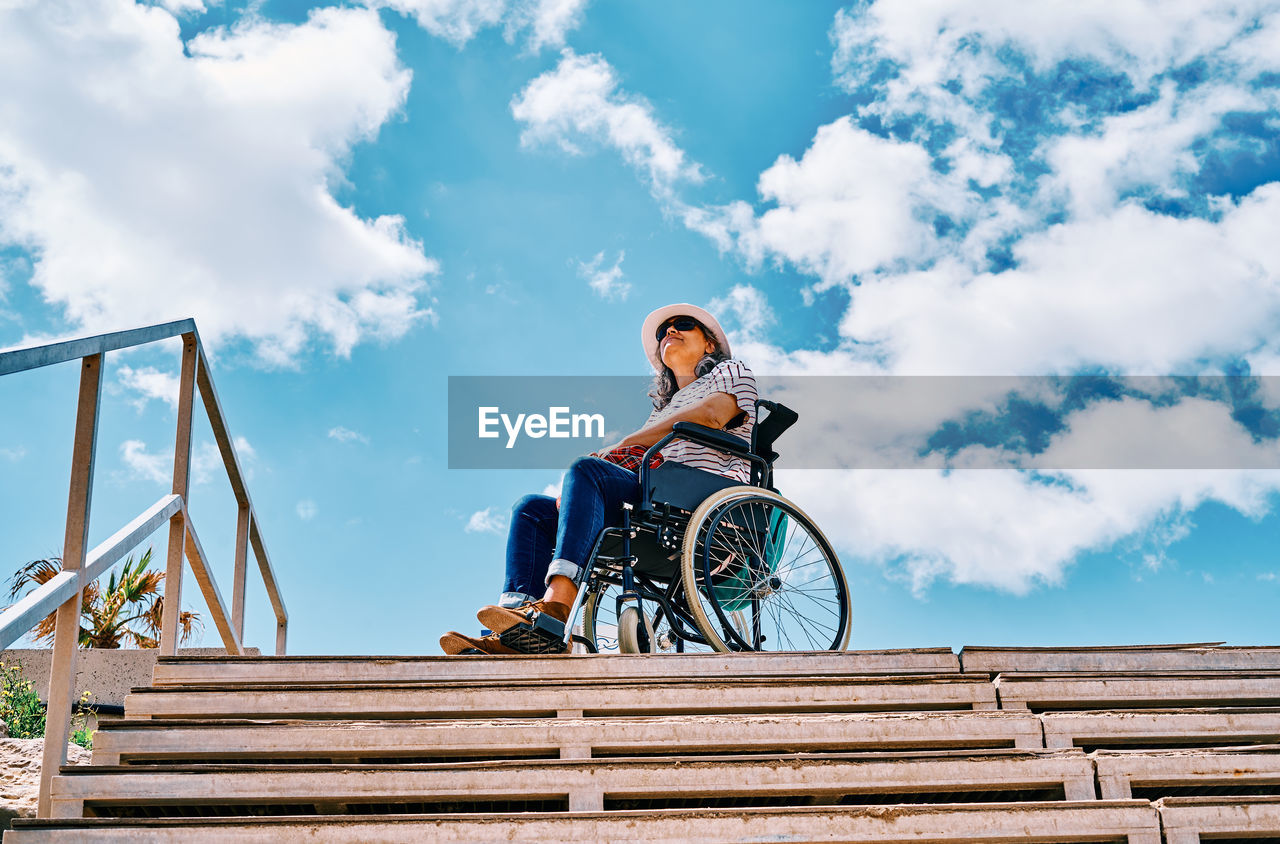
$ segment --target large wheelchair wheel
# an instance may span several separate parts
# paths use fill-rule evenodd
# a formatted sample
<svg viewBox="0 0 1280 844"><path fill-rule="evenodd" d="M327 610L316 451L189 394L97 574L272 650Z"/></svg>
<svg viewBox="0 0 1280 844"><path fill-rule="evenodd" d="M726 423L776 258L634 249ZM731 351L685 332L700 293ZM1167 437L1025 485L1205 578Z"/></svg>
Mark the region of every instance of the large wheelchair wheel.
<svg viewBox="0 0 1280 844"><path fill-rule="evenodd" d="M852 604L845 576L835 551L818 527L795 505L777 493L759 487L743 486L726 488L707 498L692 514L685 532L681 571L686 600L703 636L719 651L838 651L847 648L852 627Z"/></svg>

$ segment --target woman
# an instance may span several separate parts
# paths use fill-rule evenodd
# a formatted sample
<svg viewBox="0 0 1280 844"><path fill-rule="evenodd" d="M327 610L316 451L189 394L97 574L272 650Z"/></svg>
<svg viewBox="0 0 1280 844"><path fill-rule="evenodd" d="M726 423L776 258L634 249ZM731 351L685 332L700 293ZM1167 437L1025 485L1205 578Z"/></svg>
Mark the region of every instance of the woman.
<svg viewBox="0 0 1280 844"><path fill-rule="evenodd" d="M636 469L643 451L670 433L675 422L686 421L724 430L750 442L757 393L753 376L744 364L731 358L727 335L713 316L697 306L678 304L657 309L645 319L641 332L642 343L656 374L652 393L654 408L644 425L612 447L574 461L566 474L560 500L543 495L528 495L515 504L507 545L505 586L499 604L481 609L477 618L494 633L478 639L451 631L441 638L441 647L448 654L472 653L505 654L518 653L499 641L500 634L542 612L566 623L580 583L587 574L584 567L601 528L620 521L622 503L638 503L640 488ZM678 440L662 448L661 460L673 460L749 483L750 471L747 461L693 442ZM534 595L545 587L540 599Z"/></svg>

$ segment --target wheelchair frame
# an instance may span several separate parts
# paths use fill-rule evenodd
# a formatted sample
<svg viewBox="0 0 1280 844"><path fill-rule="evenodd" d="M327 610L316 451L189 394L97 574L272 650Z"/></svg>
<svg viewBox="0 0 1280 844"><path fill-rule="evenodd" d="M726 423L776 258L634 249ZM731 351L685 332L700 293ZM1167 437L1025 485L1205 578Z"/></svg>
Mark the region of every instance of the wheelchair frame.
<svg viewBox="0 0 1280 844"><path fill-rule="evenodd" d="M799 415L777 402L756 400L757 425L753 429L751 444L721 430L686 422L676 422L671 432L647 449L639 468L640 499L637 505L623 504L622 524L605 526L596 538L566 624L542 613L501 635L505 645L530 652L546 651L549 642L565 648L576 642L596 654L596 643L588 636L574 635L573 627L590 592L601 593L611 584L622 587L616 602L617 618L622 619L625 608L634 605L640 621L637 632L641 652L651 651L644 609L646 601L658 607L654 618L665 618L676 636L678 651L687 642L710 646L688 607L678 567L671 575L636 570L639 560L630 543L649 533L660 553L667 553L667 562L680 554L689 522L699 504L719 491L732 487L755 487L773 492L773 463L779 455L771 449L778 436L797 421ZM750 482L744 484L707 471L665 462L656 471L674 476L659 490L666 500L654 500L655 487L650 461L662 448L678 439L692 441L745 460L751 464ZM620 554L602 554L607 543L615 539L621 542ZM732 650L745 650L733 641L725 642ZM759 420L760 408L770 411L765 420Z"/></svg>

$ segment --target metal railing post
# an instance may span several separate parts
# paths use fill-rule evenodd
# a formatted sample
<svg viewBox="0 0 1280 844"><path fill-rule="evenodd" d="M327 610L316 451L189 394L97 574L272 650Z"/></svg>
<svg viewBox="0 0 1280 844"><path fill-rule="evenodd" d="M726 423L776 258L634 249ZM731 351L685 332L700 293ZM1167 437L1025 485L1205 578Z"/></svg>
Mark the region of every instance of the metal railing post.
<svg viewBox="0 0 1280 844"><path fill-rule="evenodd" d="M85 583L78 578L85 559L88 536L100 401L103 353L83 357L82 362L63 553L63 570L75 573L78 580L76 592L56 610L55 637L51 663L44 746L38 800L38 817L51 817L51 780L66 760L66 747L70 731L70 719L75 697L74 683L80 624L81 598Z"/></svg>
<svg viewBox="0 0 1280 844"><path fill-rule="evenodd" d="M47 818L52 811L52 780L64 761L74 694L75 669L84 589L168 520L170 526L159 653L174 656L181 636L181 601L185 562L190 563L228 653L242 653L248 553L253 552L277 623L275 647L278 656L286 653L288 615L235 449L202 349L194 320L184 320L0 352L0 376L80 360L82 366L64 549L63 571L0 613L0 643L11 644L52 612L55 623L48 710L49 740L45 747L39 797L39 815ZM91 552L86 551L104 355L108 352L143 345L179 336L184 340L180 379L172 495L167 495ZM190 517L187 501L190 485L195 390L199 391L238 506L235 569L231 609L224 603Z"/></svg>
<svg viewBox="0 0 1280 844"><path fill-rule="evenodd" d="M172 494L180 496L185 504L188 500L192 441L193 405L198 354L198 340L194 333L182 334L184 343L179 390ZM178 511L170 520L161 631L160 655L175 656L179 639L184 550L186 543L186 525L183 511Z"/></svg>
<svg viewBox="0 0 1280 844"><path fill-rule="evenodd" d="M248 552L250 520L250 509L247 503L241 503L238 509L236 538L234 550L234 559L232 601L231 611L232 615L232 625L238 638L243 642L244 630L244 611L246 587L247 552Z"/></svg>

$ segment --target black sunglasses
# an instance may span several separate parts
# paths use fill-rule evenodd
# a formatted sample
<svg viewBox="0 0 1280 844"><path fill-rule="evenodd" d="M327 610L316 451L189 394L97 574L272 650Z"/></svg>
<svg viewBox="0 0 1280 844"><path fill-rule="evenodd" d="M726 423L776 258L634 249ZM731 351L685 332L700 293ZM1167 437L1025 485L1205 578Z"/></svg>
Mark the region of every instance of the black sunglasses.
<svg viewBox="0 0 1280 844"><path fill-rule="evenodd" d="M684 316L679 316L664 322L657 331L656 338L660 341L666 334L669 328L674 327L677 331L686 332L696 328L701 328L700 323L692 317Z"/></svg>

